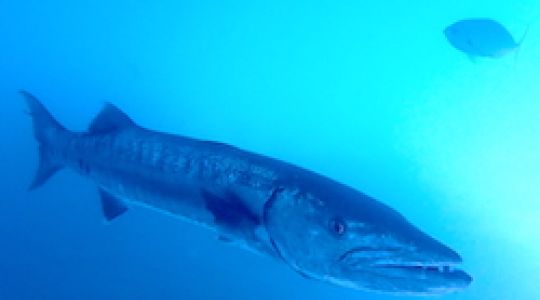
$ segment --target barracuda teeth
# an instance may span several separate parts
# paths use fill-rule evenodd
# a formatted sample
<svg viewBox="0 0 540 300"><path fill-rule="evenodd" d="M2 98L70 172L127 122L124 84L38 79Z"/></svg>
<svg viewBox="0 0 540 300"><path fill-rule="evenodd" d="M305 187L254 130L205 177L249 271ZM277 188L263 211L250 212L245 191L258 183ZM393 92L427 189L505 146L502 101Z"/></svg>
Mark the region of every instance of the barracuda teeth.
<svg viewBox="0 0 540 300"><path fill-rule="evenodd" d="M449 273L454 272L456 268L452 265L442 264L430 263L432 264L414 263L404 263L402 264L379 264L378 267L394 268L415 269L424 273L428 272Z"/></svg>
<svg viewBox="0 0 540 300"><path fill-rule="evenodd" d="M418 265L417 268L420 268L425 271L436 271L442 273L449 272L451 271L450 266L446 265Z"/></svg>

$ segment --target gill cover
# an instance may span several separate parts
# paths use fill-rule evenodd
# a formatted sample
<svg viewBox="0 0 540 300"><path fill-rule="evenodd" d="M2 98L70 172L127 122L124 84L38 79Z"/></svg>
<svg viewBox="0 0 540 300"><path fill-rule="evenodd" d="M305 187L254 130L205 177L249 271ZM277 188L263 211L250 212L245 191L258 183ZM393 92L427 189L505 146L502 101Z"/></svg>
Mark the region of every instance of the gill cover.
<svg viewBox="0 0 540 300"><path fill-rule="evenodd" d="M332 260L332 245L336 244L326 225L332 219L324 213L323 202L305 193L280 188L276 189L265 205L263 221L274 249L285 262L296 271L305 277L318 278L330 273L331 264L320 264Z"/></svg>

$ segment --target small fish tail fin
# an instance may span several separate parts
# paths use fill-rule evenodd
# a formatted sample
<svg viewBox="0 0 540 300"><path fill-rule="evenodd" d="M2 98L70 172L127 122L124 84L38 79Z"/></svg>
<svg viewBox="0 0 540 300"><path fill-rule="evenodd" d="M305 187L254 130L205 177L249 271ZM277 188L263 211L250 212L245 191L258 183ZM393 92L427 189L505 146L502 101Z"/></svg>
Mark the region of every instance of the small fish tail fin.
<svg viewBox="0 0 540 300"><path fill-rule="evenodd" d="M517 43L517 46L520 47L527 36L529 32L531 25L531 23L530 23L526 26L525 30L520 39Z"/></svg>
<svg viewBox="0 0 540 300"><path fill-rule="evenodd" d="M21 90L20 92L26 101L29 110L29 114L32 118L34 135L39 144L39 164L34 178L29 187L30 190L37 188L43 184L59 170L64 166L59 156L57 149L59 140L66 136L69 132L57 121L54 118L40 101L34 96L27 91Z"/></svg>
<svg viewBox="0 0 540 300"><path fill-rule="evenodd" d="M531 23L529 23L525 29L525 30L519 41L516 44L515 50L514 53L514 65L517 65L518 60L520 51L523 43L525 39L529 32L530 26L531 28Z"/></svg>

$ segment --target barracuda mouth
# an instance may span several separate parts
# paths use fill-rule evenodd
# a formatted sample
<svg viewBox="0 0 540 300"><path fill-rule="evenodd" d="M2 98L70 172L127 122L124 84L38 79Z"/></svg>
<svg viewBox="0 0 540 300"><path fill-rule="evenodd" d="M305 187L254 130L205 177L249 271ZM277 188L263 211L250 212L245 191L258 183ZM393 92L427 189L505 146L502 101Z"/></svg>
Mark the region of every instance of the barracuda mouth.
<svg viewBox="0 0 540 300"><path fill-rule="evenodd" d="M389 276L395 278L406 278L411 282L417 282L422 288L414 292L421 293L438 294L461 290L469 286L473 279L471 276L462 270L456 268L457 264L437 263L424 264L408 263L398 264L378 264L372 265L372 270L384 276Z"/></svg>
<svg viewBox="0 0 540 300"><path fill-rule="evenodd" d="M388 264L384 263L382 264L373 264L372 267L379 268L393 269L404 270L412 272L434 273L443 274L447 274L455 272L463 272L455 267L458 264L447 264L443 263L439 264L422 264L408 263L398 264L394 263Z"/></svg>
<svg viewBox="0 0 540 300"><path fill-rule="evenodd" d="M473 279L465 272L457 268L462 261L427 262L415 261L416 262L397 261L395 257L399 257L399 251L395 248L384 248L380 249L362 247L352 249L340 256L339 262L348 266L347 268L368 271L384 276L425 280L443 281L456 286L467 286Z"/></svg>

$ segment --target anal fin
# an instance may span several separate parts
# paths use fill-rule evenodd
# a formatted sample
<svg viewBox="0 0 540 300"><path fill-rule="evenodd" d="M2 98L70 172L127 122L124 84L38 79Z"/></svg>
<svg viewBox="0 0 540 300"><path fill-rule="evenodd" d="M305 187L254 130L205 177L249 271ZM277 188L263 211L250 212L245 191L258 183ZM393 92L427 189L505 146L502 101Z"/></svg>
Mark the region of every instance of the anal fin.
<svg viewBox="0 0 540 300"><path fill-rule="evenodd" d="M107 192L102 189L99 189L99 192L101 200L103 215L107 221L111 221L121 215L127 211L128 207L124 201L114 196Z"/></svg>

